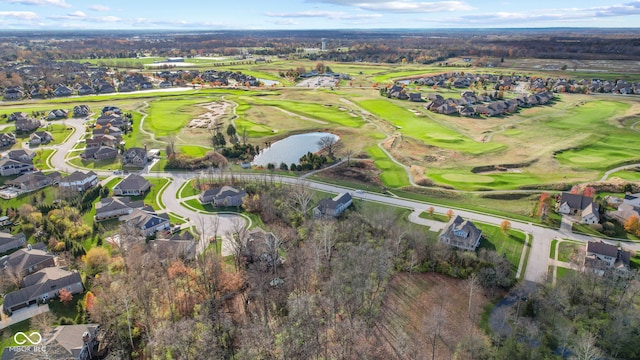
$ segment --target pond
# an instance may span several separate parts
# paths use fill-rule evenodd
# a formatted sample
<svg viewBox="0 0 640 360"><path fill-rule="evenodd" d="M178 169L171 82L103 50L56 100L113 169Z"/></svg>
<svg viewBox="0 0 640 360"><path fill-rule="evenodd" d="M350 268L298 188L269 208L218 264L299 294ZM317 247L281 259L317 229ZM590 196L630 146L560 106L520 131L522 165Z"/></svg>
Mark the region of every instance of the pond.
<svg viewBox="0 0 640 360"><path fill-rule="evenodd" d="M290 136L274 143L269 147L261 150L259 154L254 159L252 164L259 166L266 166L271 163L278 167L283 162L288 165L292 163L298 164L300 158L308 152L314 153L322 149L318 143L320 139L326 136L332 136L337 140L340 138L336 135L324 132L314 132Z"/></svg>

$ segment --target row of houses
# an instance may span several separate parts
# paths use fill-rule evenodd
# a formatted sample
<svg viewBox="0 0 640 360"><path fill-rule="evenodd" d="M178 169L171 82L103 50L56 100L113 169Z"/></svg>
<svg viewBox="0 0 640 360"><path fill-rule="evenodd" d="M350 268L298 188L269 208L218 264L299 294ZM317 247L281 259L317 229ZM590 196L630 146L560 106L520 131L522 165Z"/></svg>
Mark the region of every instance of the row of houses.
<svg viewBox="0 0 640 360"><path fill-rule="evenodd" d="M528 107L547 104L554 99L553 93L546 91L529 95L521 94L512 99L502 100L487 96L481 95L479 96L470 91L464 91L460 99L444 98L438 94L429 94L427 98L429 100L424 106L425 109L438 113L448 115L458 115L470 117L481 115L486 116L497 116L516 112L520 107Z"/></svg>

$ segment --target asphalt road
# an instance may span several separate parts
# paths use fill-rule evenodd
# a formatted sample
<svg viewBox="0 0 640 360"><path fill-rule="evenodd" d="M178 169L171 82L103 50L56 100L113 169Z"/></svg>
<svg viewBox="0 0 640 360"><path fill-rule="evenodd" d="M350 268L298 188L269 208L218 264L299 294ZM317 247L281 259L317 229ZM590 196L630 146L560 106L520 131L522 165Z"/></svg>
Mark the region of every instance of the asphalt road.
<svg viewBox="0 0 640 360"><path fill-rule="evenodd" d="M165 172L163 173L153 173L152 177L162 177L174 179L163 193L162 200L170 211L190 220L190 224L195 226L199 233L204 228L205 236L201 236L202 241L198 246L199 251L204 250L208 238L214 235L214 228L218 220L218 227L217 235L223 237L223 253L229 253L228 239L223 236L232 231L235 222L247 220L241 216L229 214L219 215L205 214L182 206L176 197L176 192L185 181L197 175L192 172ZM508 219L512 223L512 228L528 233L532 236L531 247L524 279L535 282L541 282L547 277L551 241L556 238L571 239L581 241L591 241L599 239L594 237L571 233L569 229L551 229L529 223ZM354 197L367 201L373 201L390 206L406 208L418 212L426 211L431 207L435 208L435 212L444 214L452 208L444 206L367 192L356 193L355 189L311 181L306 179L287 177L268 174L233 174L237 177L251 178L287 184L295 184L304 183L314 189L334 193L349 191ZM64 144L53 146L59 150L51 157L51 165L58 169L71 172L74 166L65 162L65 156L83 135L84 131L83 119L72 119L67 121L67 126L73 126L76 130ZM472 220L499 226L504 219L493 215L461 209L452 209L455 214ZM640 250L640 244L634 243L627 243L623 246L627 249ZM102 171L95 171L100 175L109 176L112 172ZM609 241L614 244L618 243Z"/></svg>

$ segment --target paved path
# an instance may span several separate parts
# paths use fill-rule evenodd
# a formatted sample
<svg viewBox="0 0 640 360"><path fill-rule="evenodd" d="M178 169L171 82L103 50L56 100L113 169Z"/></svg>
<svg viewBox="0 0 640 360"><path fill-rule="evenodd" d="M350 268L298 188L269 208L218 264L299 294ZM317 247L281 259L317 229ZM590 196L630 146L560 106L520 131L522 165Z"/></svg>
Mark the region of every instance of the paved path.
<svg viewBox="0 0 640 360"><path fill-rule="evenodd" d="M34 305L15 311L11 316L7 316L4 312L1 305L0 308L1 319L0 324L0 330L20 322L31 318L42 313L48 312L50 310L48 304L38 306Z"/></svg>
<svg viewBox="0 0 640 360"><path fill-rule="evenodd" d="M606 181L609 177L612 174L616 172L628 169L631 169L640 167L640 164L632 164L628 165L622 166L606 171L600 180L601 181Z"/></svg>

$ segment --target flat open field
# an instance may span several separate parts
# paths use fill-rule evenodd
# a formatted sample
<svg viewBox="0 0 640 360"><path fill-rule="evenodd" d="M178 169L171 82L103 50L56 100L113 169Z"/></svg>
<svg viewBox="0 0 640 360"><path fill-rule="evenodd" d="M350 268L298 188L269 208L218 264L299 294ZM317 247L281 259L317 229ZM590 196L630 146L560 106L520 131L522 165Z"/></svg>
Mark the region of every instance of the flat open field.
<svg viewBox="0 0 640 360"><path fill-rule="evenodd" d="M390 189L409 186L409 177L404 167L394 162L378 147L379 143L400 163L421 172L420 182L464 190L512 190L538 187L561 188L573 183L598 180L606 170L622 165L640 162L640 137L635 127L640 121L640 100L633 96L560 94L553 104L521 109L513 115L487 118L469 118L436 114L423 109L424 104L381 97L373 85L411 76L463 70L433 65L399 64L394 65L325 62L333 71L347 73L353 78L334 89L316 89L298 88L283 80L284 86L249 89L207 89L165 92L117 94L46 100L0 103L0 114L8 114L14 111L45 111L57 108L71 109L75 104L89 104L95 112L105 105L117 105L134 115L134 132L125 136L128 146L164 147L167 136L175 136L177 146L184 152L195 156L211 149L211 129L206 127L187 127L192 120L216 112L210 106L225 104L216 114L224 132L229 124L234 124L239 135L246 131L247 142L262 146L292 134L315 131L328 131L339 135L344 145L337 153L338 157L345 157L348 150L353 156L370 159L378 169L381 183ZM267 63L245 64L217 63L215 69L245 71L255 76L279 80L279 72L302 67L311 70L317 62L275 60ZM412 91L420 91L424 96L434 91L446 97L458 97L461 90L440 88L436 90L411 86ZM500 69L478 69L474 71L500 73L513 64L509 59ZM636 173L627 171L616 174L625 179L637 180ZM144 122L144 131L139 131L139 124L144 114L148 114ZM197 63L204 68L209 64L204 60Z"/></svg>

